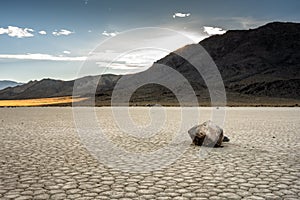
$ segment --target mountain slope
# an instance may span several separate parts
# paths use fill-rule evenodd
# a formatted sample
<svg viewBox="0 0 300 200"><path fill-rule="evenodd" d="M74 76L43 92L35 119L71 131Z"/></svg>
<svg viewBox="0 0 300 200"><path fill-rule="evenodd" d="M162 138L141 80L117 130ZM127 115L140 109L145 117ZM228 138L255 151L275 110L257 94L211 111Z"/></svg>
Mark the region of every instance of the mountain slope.
<svg viewBox="0 0 300 200"><path fill-rule="evenodd" d="M226 34L213 36L202 41L198 44L205 48L216 64L223 79L227 93L249 94L255 96L261 96L285 98L293 98L300 99L300 91L299 87L300 79L300 23L286 23L274 22L252 30L244 30L228 31ZM190 63L174 53L172 53L167 56L159 60L158 63L167 65L178 71L186 77L197 88L204 84L199 76Z"/></svg>
<svg viewBox="0 0 300 200"><path fill-rule="evenodd" d="M208 52L212 57L219 68L220 71L226 84L230 86L230 83L238 82L242 85L257 82L271 82L277 80L300 79L300 23L286 23L274 22L258 28L256 29L245 31L229 31L225 34L221 36L214 36L208 39L201 41L200 43Z"/></svg>
<svg viewBox="0 0 300 200"><path fill-rule="evenodd" d="M4 89L8 87L14 87L20 85L24 84L23 83L19 83L14 81L5 80L1 80L0 83L0 90Z"/></svg>

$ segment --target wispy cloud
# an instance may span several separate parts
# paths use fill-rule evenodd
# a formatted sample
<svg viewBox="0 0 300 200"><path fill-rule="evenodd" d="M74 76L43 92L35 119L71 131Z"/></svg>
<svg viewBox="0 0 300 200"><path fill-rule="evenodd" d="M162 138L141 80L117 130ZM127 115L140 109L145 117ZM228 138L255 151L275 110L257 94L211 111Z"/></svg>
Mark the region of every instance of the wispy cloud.
<svg viewBox="0 0 300 200"><path fill-rule="evenodd" d="M126 70L123 72L137 72L142 71L150 67L154 62L163 57L167 55L168 53L161 50L155 50L146 49L142 50L134 51L128 54L122 55L119 54L121 53L113 52L98 53L90 56L89 59L94 60L98 66L102 68L106 68L107 66L107 70ZM117 58L116 60L114 59Z"/></svg>
<svg viewBox="0 0 300 200"><path fill-rule="evenodd" d="M33 60L50 61L82 61L86 60L86 57L72 57L60 56L56 56L48 54L0 54L0 59L9 59L26 60Z"/></svg>
<svg viewBox="0 0 300 200"><path fill-rule="evenodd" d="M66 50L62 52L65 54L71 54L71 52Z"/></svg>
<svg viewBox="0 0 300 200"><path fill-rule="evenodd" d="M116 31L111 32L105 31L102 33L102 35L110 37L113 37L117 35L118 34L120 33Z"/></svg>
<svg viewBox="0 0 300 200"><path fill-rule="evenodd" d="M218 27L214 27L204 26L203 29L204 27L204 32L208 34L209 35L215 35L222 34L226 33L226 30L222 30L224 29Z"/></svg>
<svg viewBox="0 0 300 200"><path fill-rule="evenodd" d="M46 35L48 33L46 31L42 30L38 32L38 33L42 35Z"/></svg>
<svg viewBox="0 0 300 200"><path fill-rule="evenodd" d="M171 52L188 44L194 43L193 39L185 35L188 34L192 34L197 42L199 42L200 37L187 30L183 33L168 30L168 29L147 28L145 29L139 29L135 31L121 33L107 42L108 43L103 43L102 47L90 53L87 60L89 67L90 73L95 74L99 74L99 70L104 70L100 73L110 73L121 74L134 73L146 70L155 62ZM125 44L120 45L123 40ZM128 51L128 49L132 49L132 51ZM203 36L208 36L203 34Z"/></svg>
<svg viewBox="0 0 300 200"><path fill-rule="evenodd" d="M58 36L65 35L65 36L75 33L69 30L63 29L60 30L58 30L60 31L56 30L51 33L56 36Z"/></svg>
<svg viewBox="0 0 300 200"><path fill-rule="evenodd" d="M187 17L191 15L190 13L185 13L177 12L179 13L174 13L172 17L174 18L179 17L179 18L183 18Z"/></svg>
<svg viewBox="0 0 300 200"><path fill-rule="evenodd" d="M34 30L30 28L22 28L14 26L9 26L6 28L0 28L0 35L2 34L6 34L11 37L23 38L28 37L32 37L34 36L33 31L34 33Z"/></svg>

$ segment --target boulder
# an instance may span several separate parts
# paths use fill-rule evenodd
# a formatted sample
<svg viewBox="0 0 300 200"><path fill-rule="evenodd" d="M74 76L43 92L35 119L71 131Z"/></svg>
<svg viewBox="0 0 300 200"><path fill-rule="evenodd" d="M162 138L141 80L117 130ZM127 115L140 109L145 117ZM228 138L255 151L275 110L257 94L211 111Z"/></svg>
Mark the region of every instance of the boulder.
<svg viewBox="0 0 300 200"><path fill-rule="evenodd" d="M211 121L210 120L198 125L197 125L191 128L188 132L194 144L199 146L216 147L220 147L222 144L224 135L223 134L223 130L218 126Z"/></svg>

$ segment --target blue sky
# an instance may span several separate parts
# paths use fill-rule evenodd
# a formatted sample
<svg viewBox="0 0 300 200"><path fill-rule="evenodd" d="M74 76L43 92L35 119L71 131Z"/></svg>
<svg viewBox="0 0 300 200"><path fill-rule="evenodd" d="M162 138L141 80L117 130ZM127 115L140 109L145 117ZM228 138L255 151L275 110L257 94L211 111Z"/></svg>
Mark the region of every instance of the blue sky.
<svg viewBox="0 0 300 200"><path fill-rule="evenodd" d="M117 37L121 33L135 28L150 27L159 27L172 29L186 35L196 42L213 34L221 34L230 29L250 29L274 21L285 21L300 22L300 1L296 0L253 0L249 1L233 0L213 0L207 1L197 0L183 1L175 0L153 1L129 0L110 1L98 0L10 0L0 2L0 80L13 80L23 82L45 78L51 78L68 80L76 77L78 71L83 64L85 59L92 50L105 40L112 37ZM134 72L131 67L126 70L126 64L122 67L115 67L105 71L111 73L121 73ZM152 57L145 58L150 63L164 55L163 53L152 53ZM127 59L144 58L140 53L135 56L128 56ZM137 71L146 69L150 64L141 65L141 68ZM173 46L174 50L181 46ZM137 62L133 62L137 65L135 70L139 67ZM157 38L160 43L164 41ZM91 74L97 74L94 70Z"/></svg>

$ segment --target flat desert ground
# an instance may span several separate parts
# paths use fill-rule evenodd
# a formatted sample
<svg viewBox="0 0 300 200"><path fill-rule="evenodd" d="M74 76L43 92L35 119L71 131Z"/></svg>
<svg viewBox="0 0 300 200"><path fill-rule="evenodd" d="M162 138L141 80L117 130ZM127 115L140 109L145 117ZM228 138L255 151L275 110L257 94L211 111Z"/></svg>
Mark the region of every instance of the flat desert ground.
<svg viewBox="0 0 300 200"><path fill-rule="evenodd" d="M89 127L80 127L81 135L78 135L78 128L75 123L72 107L25 108L0 108L0 199L119 199L256 199L300 199L300 108L226 108L226 114L224 128L225 135L231 139L221 148L210 149L206 156L200 156L201 148L192 145L186 131L194 124L185 124L178 134L183 139L179 145L186 144L186 149L174 161L162 167L157 167L167 159L173 156L172 151L162 155L152 154L153 162L149 163L145 160L146 166L137 166L124 163L126 159L103 146L99 150L102 159L110 160L113 164L109 166L96 156L90 153L84 144L84 131L88 134ZM144 137L125 134L120 134L114 121L110 108L95 108L97 119L108 138L116 147L124 149L130 155L134 156L139 153L145 153L154 152L169 144L182 120L179 114L180 108L171 107L165 109L166 120L162 131L150 137ZM144 125L151 122L149 115L149 108L134 107L129 109L131 117L137 124ZM210 118L211 113L209 108L200 108L200 123ZM137 172L138 169L146 168L153 164L157 168L152 171L148 170ZM80 122L92 123L88 116ZM176 143L169 146L171 150L177 148ZM187 122L192 121L187 118Z"/></svg>

